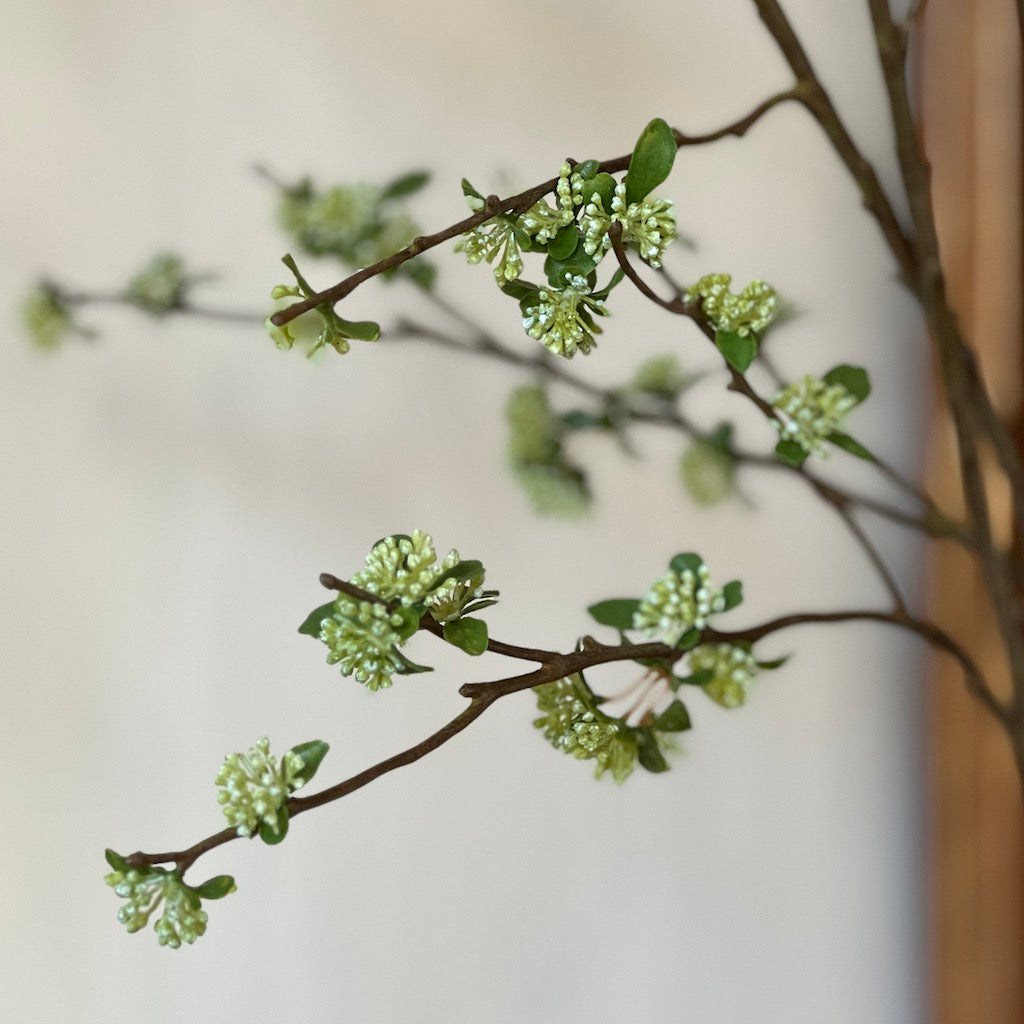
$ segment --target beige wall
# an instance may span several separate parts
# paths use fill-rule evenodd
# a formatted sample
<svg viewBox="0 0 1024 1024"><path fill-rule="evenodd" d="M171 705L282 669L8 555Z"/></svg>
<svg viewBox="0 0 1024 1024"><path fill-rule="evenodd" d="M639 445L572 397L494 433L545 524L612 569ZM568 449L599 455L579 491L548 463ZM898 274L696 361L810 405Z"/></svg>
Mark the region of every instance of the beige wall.
<svg viewBox="0 0 1024 1024"><path fill-rule="evenodd" d="M0 525L4 786L0 792L0 1003L13 1021L361 1021L719 1021L731 1024L901 1024L920 1019L922 896L918 649L867 626L794 632L764 644L764 657L796 652L790 666L764 680L741 712L691 700L696 725L667 776L636 775L620 790L549 750L531 728L531 701L512 697L439 754L299 823L283 848L234 843L203 860L197 873L234 872L240 892L212 908L209 932L194 948L172 953L117 926L115 898L102 886L102 848L176 848L220 827L212 780L222 756L266 733L282 748L317 735L332 743L323 778L337 780L422 737L458 709L457 684L504 673L498 658L468 664L416 645L440 670L372 696L324 665L321 651L293 628L321 597L318 572L352 573L377 536L418 526L484 563L503 596L491 629L507 641L568 647L589 625L583 609L597 598L641 591L676 550L699 549L719 580L742 576L748 593L737 626L788 611L885 603L885 595L830 513L769 473L743 481L753 504L695 509L673 479L680 441L651 431L636 434L643 461L628 462L608 443L587 443L599 506L583 526L532 519L502 465L501 405L513 378L502 367L387 342L315 365L277 352L261 332L184 323L155 327L126 312L89 312L103 339L47 359L27 350L10 315L0 351ZM459 177L504 192L553 174L563 156L617 156L656 113L687 131L711 130L789 82L748 3L425 4L412 11L343 2L16 3L5 19L3 288L7 309L40 271L88 288L116 285L160 246L222 275L208 301L258 310L283 273L267 188L249 170L259 160L284 176L379 180L418 165L435 169L435 183L416 210L430 228L462 215ZM670 183L683 231L697 242L671 264L683 280L717 269L770 278L803 313L773 344L784 372L821 372L845 358L870 367L878 395L856 421L858 438L915 467L918 326L857 196L804 116L783 109L745 140L682 154ZM791 5L868 154L885 158L887 140L865 14L857 4L811 0ZM689 367L713 366L700 336L623 296L597 353L575 367L597 382L620 382L645 355L675 350ZM441 287L528 351L510 303L497 301L487 271L446 257ZM770 445L771 433L715 380L694 397L707 419L734 416L748 445ZM352 315L395 319L415 298L372 285L352 303ZM888 535L883 545L913 581L914 550Z"/></svg>

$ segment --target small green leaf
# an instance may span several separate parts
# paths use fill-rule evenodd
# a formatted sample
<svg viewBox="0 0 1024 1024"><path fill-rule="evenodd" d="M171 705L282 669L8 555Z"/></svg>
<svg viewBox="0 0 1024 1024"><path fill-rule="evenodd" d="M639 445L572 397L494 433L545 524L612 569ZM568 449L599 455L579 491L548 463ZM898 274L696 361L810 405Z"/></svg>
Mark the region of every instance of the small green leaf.
<svg viewBox="0 0 1024 1024"><path fill-rule="evenodd" d="M799 468L806 460L808 456L808 452L799 444L793 440L785 439L777 443L774 450L778 459L782 462L795 468Z"/></svg>
<svg viewBox="0 0 1024 1024"><path fill-rule="evenodd" d="M582 235L574 223L563 226L548 243L547 250L552 257L559 260L565 260L573 254L582 239Z"/></svg>
<svg viewBox="0 0 1024 1024"><path fill-rule="evenodd" d="M732 455L733 426L731 422L727 421L723 421L717 425L713 431L705 437L705 443L725 454Z"/></svg>
<svg viewBox="0 0 1024 1024"><path fill-rule="evenodd" d="M680 700L674 700L667 709L655 718L652 724L654 730L662 732L678 732L687 730L691 728L691 719L685 706Z"/></svg>
<svg viewBox="0 0 1024 1024"><path fill-rule="evenodd" d="M220 899L236 891L237 888L233 877L229 875L220 875L211 878L198 886L190 887L195 894L202 899L213 900Z"/></svg>
<svg viewBox="0 0 1024 1024"><path fill-rule="evenodd" d="M676 554L671 560L669 564L669 569L673 572L681 576L687 569L696 575L704 564L703 559L697 553L690 552Z"/></svg>
<svg viewBox="0 0 1024 1024"><path fill-rule="evenodd" d="M331 618L335 607L335 601L331 601L314 609L307 617L298 629L299 633L311 636L319 640L321 628L321 624L324 619Z"/></svg>
<svg viewBox="0 0 1024 1024"><path fill-rule="evenodd" d="M790 655L786 655L778 658L766 661L757 661L756 664L759 669L766 670L774 670L779 668L789 660Z"/></svg>
<svg viewBox="0 0 1024 1024"><path fill-rule="evenodd" d="M105 851L105 858L109 866L116 871L126 871L128 866L126 859L108 847Z"/></svg>
<svg viewBox="0 0 1024 1024"><path fill-rule="evenodd" d="M616 188L616 183L614 178L606 172L601 172L588 181L584 181L581 191L583 205L589 203L595 196L600 199L603 209L606 214L611 212L611 204Z"/></svg>
<svg viewBox="0 0 1024 1024"><path fill-rule="evenodd" d="M677 642L673 645L676 649L683 650L688 650L697 645L700 639L701 631L695 628L691 628L681 636Z"/></svg>
<svg viewBox="0 0 1024 1024"><path fill-rule="evenodd" d="M724 601L724 611L728 611L742 603L743 598L742 587L742 581L734 580L725 584L722 590Z"/></svg>
<svg viewBox="0 0 1024 1024"><path fill-rule="evenodd" d="M466 178L461 178L461 184L462 192L465 197L480 200L480 209L483 209L484 200L484 196L478 191L474 187Z"/></svg>
<svg viewBox="0 0 1024 1024"><path fill-rule="evenodd" d="M289 825L287 807L283 805L277 810L277 817L279 829L277 832L264 821L260 821L258 835L263 842L269 845L276 845L283 841L287 834Z"/></svg>
<svg viewBox="0 0 1024 1024"><path fill-rule="evenodd" d="M873 462L877 461L875 457L872 453L853 438L846 434L838 431L833 431L828 437L829 441L838 447L859 458Z"/></svg>
<svg viewBox="0 0 1024 1024"><path fill-rule="evenodd" d="M672 688L676 691L680 685L686 685L703 686L712 681L714 677L714 669L703 669L684 677L673 677Z"/></svg>
<svg viewBox="0 0 1024 1024"><path fill-rule="evenodd" d="M446 640L472 656L479 656L487 650L488 638L488 631L487 624L482 620L469 617L462 617L444 624L443 635Z"/></svg>
<svg viewBox="0 0 1024 1024"><path fill-rule="evenodd" d="M400 667L394 670L397 674L403 674L401 675L424 673L433 671L432 667L418 664L413 662L398 649L394 648L391 652L392 657L400 663Z"/></svg>
<svg viewBox="0 0 1024 1024"><path fill-rule="evenodd" d="M626 178L626 204L641 202L659 185L666 180L670 173L674 162L677 146L673 131L663 119L655 118L644 128L633 150Z"/></svg>
<svg viewBox="0 0 1024 1024"><path fill-rule="evenodd" d="M574 167L574 171L585 181L593 178L598 171L600 165L598 160L593 159L589 159L579 163Z"/></svg>
<svg viewBox="0 0 1024 1024"><path fill-rule="evenodd" d="M518 279L504 282L500 286L500 290L506 294L512 297L521 303L528 300L535 301L535 297L539 289L537 285Z"/></svg>
<svg viewBox="0 0 1024 1024"><path fill-rule="evenodd" d="M297 755L302 761L304 768L298 773L306 784L314 777L323 759L329 751L329 746L325 741L315 740L302 743L292 748L289 753Z"/></svg>
<svg viewBox="0 0 1024 1024"><path fill-rule="evenodd" d="M434 583L432 590L436 591L445 583L451 580L458 582L466 582L484 575L484 565L478 560L472 559L470 560L462 560L446 572Z"/></svg>
<svg viewBox="0 0 1024 1024"><path fill-rule="evenodd" d="M602 289L592 293L592 298L602 301L606 300L611 292L624 278L624 271L619 267L613 274L607 285Z"/></svg>
<svg viewBox="0 0 1024 1024"><path fill-rule="evenodd" d="M597 265L597 261L594 257L587 254L583 246L579 246L571 255L564 259L559 259L549 255L544 264L544 270L549 282L552 287L560 290L566 287L567 277L581 276L586 278L594 271Z"/></svg>
<svg viewBox="0 0 1024 1024"><path fill-rule="evenodd" d="M417 632L424 609L422 605L408 607L397 607L394 612L401 617L401 624L395 628L402 641L406 640Z"/></svg>
<svg viewBox="0 0 1024 1024"><path fill-rule="evenodd" d="M653 733L650 729L639 729L637 733L638 760L645 769L653 773L660 773L668 770L669 766L663 756Z"/></svg>
<svg viewBox="0 0 1024 1024"><path fill-rule="evenodd" d="M640 604L639 599L609 599L590 606L587 610L598 623L622 630L628 630L633 628L633 617Z"/></svg>
<svg viewBox="0 0 1024 1024"><path fill-rule="evenodd" d="M401 176L385 186L381 194L381 200L387 200L409 195L423 188L430 181L430 173L425 171L415 171Z"/></svg>
<svg viewBox="0 0 1024 1024"><path fill-rule="evenodd" d="M560 417L562 423L570 430L601 429L609 429L612 425L607 416L598 416L584 410L571 410Z"/></svg>
<svg viewBox="0 0 1024 1024"><path fill-rule="evenodd" d="M871 389L870 381L867 373L863 368L845 364L841 364L835 367L823 376L824 382L831 385L838 384L844 387L856 398L858 403L862 402L869 396Z"/></svg>
<svg viewBox="0 0 1024 1024"><path fill-rule="evenodd" d="M730 366L740 373L745 373L756 356L758 343L755 334L740 335L733 332L718 330L715 335L715 343L719 350Z"/></svg>
<svg viewBox="0 0 1024 1024"><path fill-rule="evenodd" d="M461 614L465 615L477 612L497 604L497 599L492 598L482 600L474 601L464 607Z"/></svg>
<svg viewBox="0 0 1024 1024"><path fill-rule="evenodd" d="M351 322L337 316L341 331L346 338L369 342L377 341L381 333L380 323L369 321Z"/></svg>

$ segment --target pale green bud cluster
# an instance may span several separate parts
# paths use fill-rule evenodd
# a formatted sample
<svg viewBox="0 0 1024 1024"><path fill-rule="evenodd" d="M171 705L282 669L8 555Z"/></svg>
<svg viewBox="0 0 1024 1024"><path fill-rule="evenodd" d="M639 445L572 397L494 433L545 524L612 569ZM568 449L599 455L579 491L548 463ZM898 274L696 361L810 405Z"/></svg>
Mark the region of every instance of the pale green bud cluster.
<svg viewBox="0 0 1024 1024"><path fill-rule="evenodd" d="M318 256L332 255L354 268L370 265L406 246L418 233L418 226L405 212L388 202L382 189L368 184L338 185L317 193L308 181L294 188L284 190L279 213L282 225L309 254Z"/></svg>
<svg viewBox="0 0 1024 1024"><path fill-rule="evenodd" d="M458 618L468 605L484 597L483 585L485 576L483 572L465 581L448 580L426 599L426 609L436 622L444 623Z"/></svg>
<svg viewBox="0 0 1024 1024"><path fill-rule="evenodd" d="M75 332L75 326L70 312L58 289L53 285L42 281L23 299L21 311L24 327L31 343L37 348L43 350L55 350L67 336Z"/></svg>
<svg viewBox="0 0 1024 1024"><path fill-rule="evenodd" d="M551 240L565 226L572 223L573 219L572 212L564 208L552 209L545 201L541 200L518 218L516 224L539 245Z"/></svg>
<svg viewBox="0 0 1024 1024"><path fill-rule="evenodd" d="M710 324L717 330L745 336L752 333L758 336L768 327L777 312L778 298L773 288L761 280L753 280L737 295L728 290L732 279L730 274L707 274L686 291L684 298L688 303L701 299L701 307Z"/></svg>
<svg viewBox="0 0 1024 1024"><path fill-rule="evenodd" d="M127 300L141 309L156 316L162 316L184 307L190 279L186 271L185 263L181 257L172 253L157 254L131 281L126 291Z"/></svg>
<svg viewBox="0 0 1024 1024"><path fill-rule="evenodd" d="M163 906L163 913L156 921L154 927L160 945L178 949L182 942L191 944L206 931L208 916L202 911L200 897L182 881L179 875L158 868L151 867L140 869L116 870L105 876L105 881L125 903L119 910L117 916L130 934L143 928L158 907Z"/></svg>
<svg viewBox="0 0 1024 1024"><path fill-rule="evenodd" d="M705 645L694 648L688 655L690 668L693 673L708 671L714 673L709 682L702 685L705 692L717 703L726 708L734 708L744 704L751 681L758 671L757 663L750 652L736 645L723 643L715 645Z"/></svg>
<svg viewBox="0 0 1024 1024"><path fill-rule="evenodd" d="M404 606L413 605L424 599L434 588L439 578L460 561L459 553L453 549L439 564L431 536L415 529L411 535L396 535L385 538L375 544L365 559L365 568L350 579L353 584L384 600L399 599Z"/></svg>
<svg viewBox="0 0 1024 1024"><path fill-rule="evenodd" d="M641 257L653 267L660 267L663 254L676 236L676 224L671 201L650 197L640 202L627 204L625 199L626 187L624 182L617 185L612 202L611 220L623 223L623 241L635 246Z"/></svg>
<svg viewBox="0 0 1024 1024"><path fill-rule="evenodd" d="M567 275L566 286L563 290L541 289L537 292L535 305L525 307L522 323L528 335L539 341L554 354L570 359L577 351L587 354L595 344L593 333L599 330L593 322L592 315L609 316L609 312L602 301L595 299L590 295L587 280L579 275Z"/></svg>
<svg viewBox="0 0 1024 1024"><path fill-rule="evenodd" d="M705 629L709 615L725 610L725 600L722 591L710 585L707 567L702 563L694 570L685 567L680 573L672 569L652 585L634 614L633 628L641 630L650 637L661 635L665 643L674 644L691 629Z"/></svg>
<svg viewBox="0 0 1024 1024"><path fill-rule="evenodd" d="M354 600L342 595L335 604L332 615L321 622L320 639L328 648L327 663L338 665L342 675L353 677L372 691L390 687L392 683L392 675L402 669L404 663L397 649L403 641L398 629L402 624L402 617L382 603Z"/></svg>
<svg viewBox="0 0 1024 1024"><path fill-rule="evenodd" d="M703 440L695 440L683 454L679 465L680 477L688 493L701 505L714 505L729 497L734 490L735 459L726 451Z"/></svg>
<svg viewBox="0 0 1024 1024"><path fill-rule="evenodd" d="M494 277L499 284L518 278L523 270L523 262L516 236L514 224L508 218L497 217L476 227L456 243L455 250L465 252L468 263L475 264L483 260L493 265Z"/></svg>
<svg viewBox="0 0 1024 1024"><path fill-rule="evenodd" d="M228 824L242 837L252 836L263 824L276 833L280 832L284 823L279 817L282 806L293 791L301 787L306 780L302 776L304 765L303 759L291 751L285 754L280 763L270 752L269 738L263 737L245 753L232 753L226 757L217 774L215 781L220 790L216 795Z"/></svg>
<svg viewBox="0 0 1024 1024"><path fill-rule="evenodd" d="M688 381L674 354L651 357L637 368L630 385L632 389L667 399L674 399Z"/></svg>
<svg viewBox="0 0 1024 1024"><path fill-rule="evenodd" d="M823 459L826 455L825 443L833 432L839 431L847 414L858 403L858 399L839 383L830 384L807 374L802 380L790 384L776 395L770 404L782 414L784 422L771 420L783 439L794 441L810 454Z"/></svg>
<svg viewBox="0 0 1024 1024"><path fill-rule="evenodd" d="M594 696L578 674L534 687L541 716L533 722L555 749L579 759L592 759L597 762L595 772L597 778L610 769L616 782L622 782L632 771L637 759L636 741L629 730L597 709Z"/></svg>
<svg viewBox="0 0 1024 1024"><path fill-rule="evenodd" d="M589 509L591 496L585 475L567 460L562 445L563 425L551 410L546 389L536 385L528 385L513 390L506 406L506 418L509 428L508 454L513 473L538 514L570 518L577 518Z"/></svg>

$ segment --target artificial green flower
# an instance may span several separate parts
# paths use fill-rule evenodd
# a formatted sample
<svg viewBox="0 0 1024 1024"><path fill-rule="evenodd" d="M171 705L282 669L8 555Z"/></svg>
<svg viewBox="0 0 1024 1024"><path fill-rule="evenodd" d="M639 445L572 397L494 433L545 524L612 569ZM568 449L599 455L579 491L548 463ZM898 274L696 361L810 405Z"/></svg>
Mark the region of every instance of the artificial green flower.
<svg viewBox="0 0 1024 1024"><path fill-rule="evenodd" d="M690 670L694 673L708 671L712 673L710 681L703 685L704 691L717 703L726 708L734 708L742 705L745 701L750 684L758 669L756 662L748 650L733 644L721 643L696 647L688 654Z"/></svg>
<svg viewBox="0 0 1024 1024"><path fill-rule="evenodd" d="M565 358L570 358L578 351L586 354L595 346L594 333L601 333L593 319L593 315L608 316L609 312L601 300L592 297L586 278L579 275L567 275L566 287L562 289L541 289L537 292L535 304L525 308L522 323L528 335L539 341L550 351Z"/></svg>
<svg viewBox="0 0 1024 1024"><path fill-rule="evenodd" d="M277 758L270 754L269 740L264 736L246 753L232 753L227 756L219 769L215 782L220 788L218 799L229 825L234 828L239 836L247 837L252 835L264 824L275 833L280 832L283 822L279 816L282 807L292 792L304 784L302 758L290 751L284 755L279 766Z"/></svg>
<svg viewBox="0 0 1024 1024"><path fill-rule="evenodd" d="M753 280L737 295L728 290L732 279L730 274L707 274L685 292L685 299L688 303L701 299L701 307L710 324L717 330L745 336L751 333L759 336L769 325L777 312L778 298L773 288L761 280Z"/></svg>
<svg viewBox="0 0 1024 1024"><path fill-rule="evenodd" d="M702 562L696 571L687 568L678 573L672 569L652 585L634 614L633 626L650 637L660 635L666 644L674 644L691 629L705 629L709 615L725 610L725 600L721 590L710 586L708 569Z"/></svg>
<svg viewBox="0 0 1024 1024"><path fill-rule="evenodd" d="M105 876L105 883L127 902L118 910L118 919L131 934L145 927L156 908L163 905L163 912L154 925L159 944L177 949L184 942L190 944L205 933L208 916L201 909L201 900L198 894L183 882L177 873L154 867L116 870Z"/></svg>
<svg viewBox="0 0 1024 1024"><path fill-rule="evenodd" d="M321 624L320 639L329 648L327 658L328 664L338 664L342 675L353 677L372 691L391 687L393 674L402 670L405 664L397 649L404 642L398 630L403 621L401 615L388 609L387 605L376 602L356 601L343 595L335 603L332 616L324 619Z"/></svg>
<svg viewBox="0 0 1024 1024"><path fill-rule="evenodd" d="M794 441L809 454L822 458L827 454L825 443L833 432L841 430L846 416L859 400L840 383L830 384L808 375L801 380L790 384L776 395L770 404L782 414L783 422L772 420L773 425L778 429L783 439Z"/></svg>

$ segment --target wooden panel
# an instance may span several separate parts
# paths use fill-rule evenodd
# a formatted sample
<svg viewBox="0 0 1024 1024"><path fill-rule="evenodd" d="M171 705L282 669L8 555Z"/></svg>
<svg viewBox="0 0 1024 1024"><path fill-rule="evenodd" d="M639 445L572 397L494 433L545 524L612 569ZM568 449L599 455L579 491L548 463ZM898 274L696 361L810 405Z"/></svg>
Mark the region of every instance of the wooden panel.
<svg viewBox="0 0 1024 1024"><path fill-rule="evenodd" d="M975 346L1002 415L1022 423L1021 104L1020 36L1014 4L1005 0L932 0L926 11L919 77L925 144L933 165L934 194L950 295L968 337ZM935 661L930 697L932 980L933 1019L942 1024L1020 1024L1024 1019L1024 821L1020 785L1007 739L965 691L958 672L946 661ZM946 545L931 562L931 613L976 654L988 672L1005 681L1004 660L978 578L968 558ZM936 421L931 432L930 484L944 506L958 508L958 477L948 422ZM1003 543L1010 544L1006 497L992 473L991 494L996 532Z"/></svg>

